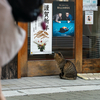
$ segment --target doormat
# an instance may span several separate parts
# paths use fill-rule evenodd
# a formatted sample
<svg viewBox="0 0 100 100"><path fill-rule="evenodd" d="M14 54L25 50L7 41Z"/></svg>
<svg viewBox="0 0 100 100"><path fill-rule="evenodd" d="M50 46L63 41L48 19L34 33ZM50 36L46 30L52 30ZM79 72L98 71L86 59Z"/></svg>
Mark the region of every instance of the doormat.
<svg viewBox="0 0 100 100"><path fill-rule="evenodd" d="M100 73L79 73L76 75L80 78L81 78L85 80L100 80Z"/></svg>

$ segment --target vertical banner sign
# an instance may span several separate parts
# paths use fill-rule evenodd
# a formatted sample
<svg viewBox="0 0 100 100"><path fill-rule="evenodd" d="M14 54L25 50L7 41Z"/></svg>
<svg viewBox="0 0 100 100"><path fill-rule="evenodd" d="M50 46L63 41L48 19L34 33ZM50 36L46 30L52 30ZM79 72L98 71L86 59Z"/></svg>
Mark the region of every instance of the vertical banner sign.
<svg viewBox="0 0 100 100"><path fill-rule="evenodd" d="M63 37L68 36L74 36L75 28L75 22L74 19L75 21L75 17L74 13L75 15L74 9L75 11L74 7L75 9L74 4L74 2L64 2L54 1L53 4L53 36L58 36L62 37L63 35Z"/></svg>
<svg viewBox="0 0 100 100"><path fill-rule="evenodd" d="M52 4L50 3L44 3L43 6L43 19L42 17L38 17L37 20L37 21L32 22L31 25L31 30L30 35L31 33L31 38L30 42L31 40L30 53L31 55L36 54L51 54L52 52ZM46 30L43 30L41 26L41 22L44 20L46 24Z"/></svg>
<svg viewBox="0 0 100 100"><path fill-rule="evenodd" d="M93 24L93 11L85 11L85 24L90 24L88 25Z"/></svg>

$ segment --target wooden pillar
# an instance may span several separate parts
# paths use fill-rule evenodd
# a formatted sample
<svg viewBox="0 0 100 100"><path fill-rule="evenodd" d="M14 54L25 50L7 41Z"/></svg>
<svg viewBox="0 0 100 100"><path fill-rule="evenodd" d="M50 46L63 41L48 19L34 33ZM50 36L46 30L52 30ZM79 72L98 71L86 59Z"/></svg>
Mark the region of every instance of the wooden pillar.
<svg viewBox="0 0 100 100"><path fill-rule="evenodd" d="M76 15L75 28L75 60L76 68L78 72L82 72L82 41L83 27L83 7L82 9L83 5L83 0L76 0Z"/></svg>
<svg viewBox="0 0 100 100"><path fill-rule="evenodd" d="M18 75L17 73L18 77L19 78L23 77L21 76L26 77L27 75L27 70L28 66L27 63L27 59L28 45L27 47L28 39L28 24L26 23L18 23L18 25L26 31L26 38L23 46L19 52L18 53L18 70L17 68L18 72ZM23 72L24 72L24 73L23 74Z"/></svg>

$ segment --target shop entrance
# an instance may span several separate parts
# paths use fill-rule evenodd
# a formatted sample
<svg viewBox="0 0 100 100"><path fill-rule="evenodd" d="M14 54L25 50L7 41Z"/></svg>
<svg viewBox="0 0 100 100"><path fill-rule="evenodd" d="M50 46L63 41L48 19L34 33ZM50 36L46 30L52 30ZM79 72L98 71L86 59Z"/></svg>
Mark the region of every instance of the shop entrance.
<svg viewBox="0 0 100 100"><path fill-rule="evenodd" d="M26 30L27 34L27 35L24 45L20 51L19 50L18 57L18 78L26 76L35 76L50 75L54 75L59 74L59 70L56 65L56 63L53 58L53 54L49 55L46 55L30 56L28 52L29 52L29 48L27 51L27 49L29 45L30 38L28 34L29 32L29 24L18 23L19 25L20 26ZM83 26L83 19L82 21L83 16L82 7L82 0L76 0L76 1L74 0L76 8L75 19L75 33L76 33L74 37L56 38L55 36L53 39L53 49L55 52L60 51L62 52L66 59L71 59L71 60L76 66L78 72L82 72L82 33L83 29L82 24ZM45 0L46 3L51 3L55 0ZM70 44L66 43L68 40ZM64 45L61 45L62 42ZM60 40L61 42L59 42Z"/></svg>
<svg viewBox="0 0 100 100"><path fill-rule="evenodd" d="M75 65L78 73L91 73L89 72L95 73L100 72L100 57L95 57L93 56L97 53L98 56L97 50L96 52L97 48L99 52L99 50L97 47L98 46L98 42L99 38L97 36L96 38L94 37L90 38L89 36L84 36L84 30L88 30L83 28L86 28L84 24L84 19L83 4L83 0L72 0L72 1L76 2L75 3L75 36L73 37L67 37L61 38L57 37L53 37L52 41L53 43L53 51L58 52L59 50L63 54L65 58L71 60ZM56 65L56 63L53 58L53 54L49 55L35 55L31 56L29 52L30 52L30 36L29 34L30 24L20 23L17 24L24 29L25 29L27 34L25 42L21 50L19 51L18 56L18 78L29 76L28 77L36 76L49 75L55 75L59 74L59 70ZM45 0L46 3L51 3L55 0ZM99 29L99 25L94 29L94 30ZM95 16L99 15L98 14L98 12L96 12ZM98 21L95 21L95 23L94 28L95 26ZM91 28L91 26L90 24L89 28L90 30ZM64 0L67 1L69 1L68 0ZM58 0L60 1L62 0ZM71 0L69 0L70 2ZM93 30L93 26L92 28ZM91 39L88 39L89 38Z"/></svg>

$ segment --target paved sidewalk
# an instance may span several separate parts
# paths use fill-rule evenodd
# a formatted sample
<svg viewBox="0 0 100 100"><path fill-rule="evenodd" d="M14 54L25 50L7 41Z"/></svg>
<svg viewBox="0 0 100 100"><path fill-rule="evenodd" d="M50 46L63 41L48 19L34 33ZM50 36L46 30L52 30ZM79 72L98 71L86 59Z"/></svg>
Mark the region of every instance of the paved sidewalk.
<svg viewBox="0 0 100 100"><path fill-rule="evenodd" d="M48 94L34 95L24 96L12 97L8 97L7 100L100 100L100 90L96 90L92 91L84 91L74 92L60 93Z"/></svg>
<svg viewBox="0 0 100 100"><path fill-rule="evenodd" d="M2 80L1 81L3 93L6 97L16 96L31 95L42 94L57 93L69 92L76 91L80 91L95 90L100 90L100 80L85 80L78 78L76 79L78 80L66 80L60 79L58 75L56 76L49 76L33 77L26 77L19 79Z"/></svg>

